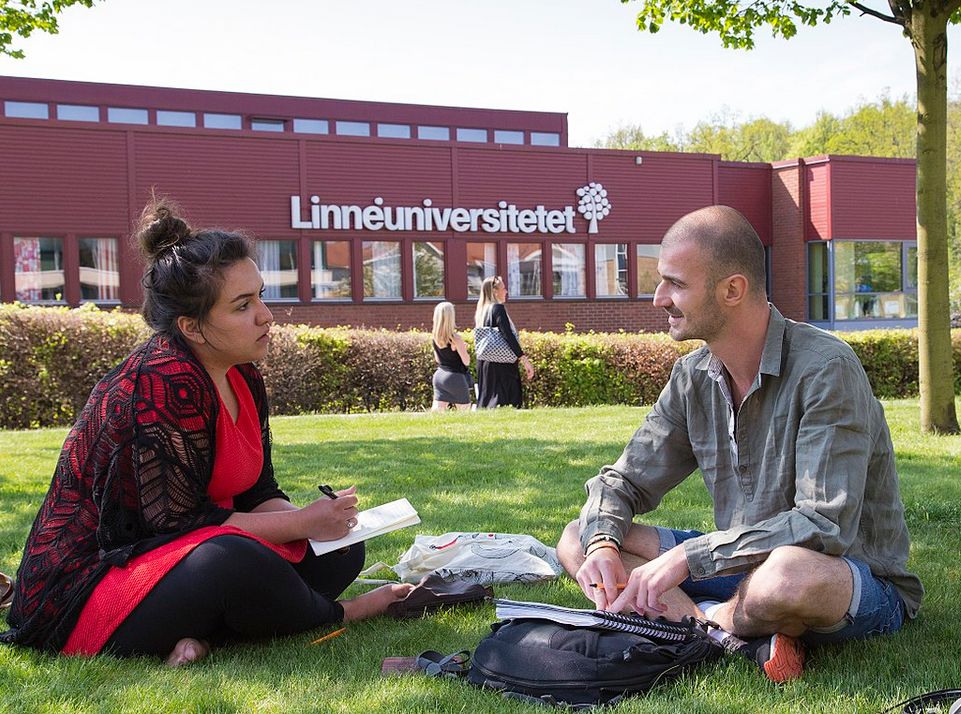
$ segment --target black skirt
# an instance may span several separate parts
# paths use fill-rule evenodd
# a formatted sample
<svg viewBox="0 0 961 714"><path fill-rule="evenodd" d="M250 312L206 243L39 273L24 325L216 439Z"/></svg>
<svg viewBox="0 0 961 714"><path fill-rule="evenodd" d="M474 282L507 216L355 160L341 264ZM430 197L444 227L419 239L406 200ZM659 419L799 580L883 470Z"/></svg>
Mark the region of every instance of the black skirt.
<svg viewBox="0 0 961 714"><path fill-rule="evenodd" d="M521 380L518 363L501 363L478 360L477 365L479 392L477 404L478 408L493 408L501 406L512 406L518 408L523 408L523 397Z"/></svg>

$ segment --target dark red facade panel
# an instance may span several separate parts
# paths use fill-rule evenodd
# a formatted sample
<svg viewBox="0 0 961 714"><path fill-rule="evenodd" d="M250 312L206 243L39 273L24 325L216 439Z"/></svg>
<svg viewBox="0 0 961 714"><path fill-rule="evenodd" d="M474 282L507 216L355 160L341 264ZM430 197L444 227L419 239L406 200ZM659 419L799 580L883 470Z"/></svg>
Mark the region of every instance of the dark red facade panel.
<svg viewBox="0 0 961 714"><path fill-rule="evenodd" d="M577 204L576 190L591 180L602 180L588 176L586 155L580 151L556 150L537 152L524 152L517 150L501 150L457 149L459 203L466 206L470 204L479 207L496 207L498 201L506 200L525 210L542 204L549 210ZM537 181L531 181L532 176L538 176Z"/></svg>
<svg viewBox="0 0 961 714"><path fill-rule="evenodd" d="M714 204L714 157L700 155L644 154L640 165L636 163L634 154L627 152L604 152L592 157L593 175L610 187L613 210L603 225L603 231L610 237L646 243L659 243L667 229L681 216L695 209Z"/></svg>
<svg viewBox="0 0 961 714"><path fill-rule="evenodd" d="M377 196L383 198L386 205L420 205L424 198L431 198L436 202L450 205L452 186L451 148L447 146L405 146L394 143L375 145L369 143L335 144L305 141L306 179L302 200L304 208L312 195L317 195L323 204L370 205ZM289 206L289 195L285 205Z"/></svg>
<svg viewBox="0 0 961 714"><path fill-rule="evenodd" d="M878 239L913 240L916 234L915 162L911 160L883 159L862 159L854 157L831 157L830 192L833 219L831 237L837 239Z"/></svg>
<svg viewBox="0 0 961 714"><path fill-rule="evenodd" d="M808 222L805 231L805 240L829 240L832 235L831 204L831 172L834 165L824 162L805 166L805 179Z"/></svg>
<svg viewBox="0 0 961 714"><path fill-rule="evenodd" d="M298 150L296 141L214 136L204 137L193 136L153 135L144 132L136 134L134 155L136 168L135 199L138 205L146 200L152 188L177 200L197 225L220 226L230 228L242 227L258 235L274 237L278 232L290 234L289 196L299 194Z"/></svg>
<svg viewBox="0 0 961 714"><path fill-rule="evenodd" d="M102 233L112 235L128 228L126 138L125 132L31 127L0 126L0 212L4 231L55 234L80 231L87 235Z"/></svg>
<svg viewBox="0 0 961 714"><path fill-rule="evenodd" d="M772 181L770 165L764 164L738 164L730 162L720 162L718 169L718 203L736 208L750 221L765 245L770 245L772 240Z"/></svg>

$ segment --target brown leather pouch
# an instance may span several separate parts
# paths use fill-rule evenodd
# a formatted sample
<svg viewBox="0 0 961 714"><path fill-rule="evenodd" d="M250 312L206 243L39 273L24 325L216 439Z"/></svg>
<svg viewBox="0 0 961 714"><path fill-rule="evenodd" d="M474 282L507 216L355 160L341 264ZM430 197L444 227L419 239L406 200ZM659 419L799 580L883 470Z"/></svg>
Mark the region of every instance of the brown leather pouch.
<svg viewBox="0 0 961 714"><path fill-rule="evenodd" d="M467 604L479 603L492 599L494 594L492 588L474 583L444 581L437 575L429 574L424 577L405 599L389 604L386 614L398 619L416 617L444 608Z"/></svg>
<svg viewBox="0 0 961 714"><path fill-rule="evenodd" d="M14 592L14 584L12 579L4 574L0 572L0 611L9 608L12 603Z"/></svg>

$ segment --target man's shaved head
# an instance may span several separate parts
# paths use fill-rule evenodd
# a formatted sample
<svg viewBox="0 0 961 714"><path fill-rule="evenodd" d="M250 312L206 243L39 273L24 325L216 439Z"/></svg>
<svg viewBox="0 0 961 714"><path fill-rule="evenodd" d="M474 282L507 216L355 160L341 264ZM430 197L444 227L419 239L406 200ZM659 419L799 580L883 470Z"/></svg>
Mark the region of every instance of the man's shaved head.
<svg viewBox="0 0 961 714"><path fill-rule="evenodd" d="M751 294L760 297L766 296L766 269L764 248L756 232L748 220L738 211L728 206L716 205L700 209L683 216L668 230L660 245L666 246L689 242L694 243L704 258L709 280L713 283L738 272L747 278Z"/></svg>

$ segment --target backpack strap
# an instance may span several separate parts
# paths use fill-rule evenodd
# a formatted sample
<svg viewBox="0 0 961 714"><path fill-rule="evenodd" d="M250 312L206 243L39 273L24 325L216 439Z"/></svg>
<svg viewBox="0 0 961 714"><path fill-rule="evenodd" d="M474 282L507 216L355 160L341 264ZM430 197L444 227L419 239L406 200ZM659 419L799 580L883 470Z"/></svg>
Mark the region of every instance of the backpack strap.
<svg viewBox="0 0 961 714"><path fill-rule="evenodd" d="M446 656L436 651L429 650L421 653L416 659L417 668L429 676L438 677L458 678L466 676L470 666L470 652L466 649Z"/></svg>
<svg viewBox="0 0 961 714"><path fill-rule="evenodd" d="M928 710L928 705L951 702L955 702L950 709L950 713L961 711L961 689L943 689L925 693L899 703L885 710L882 714L892 713L899 714L922 714Z"/></svg>

